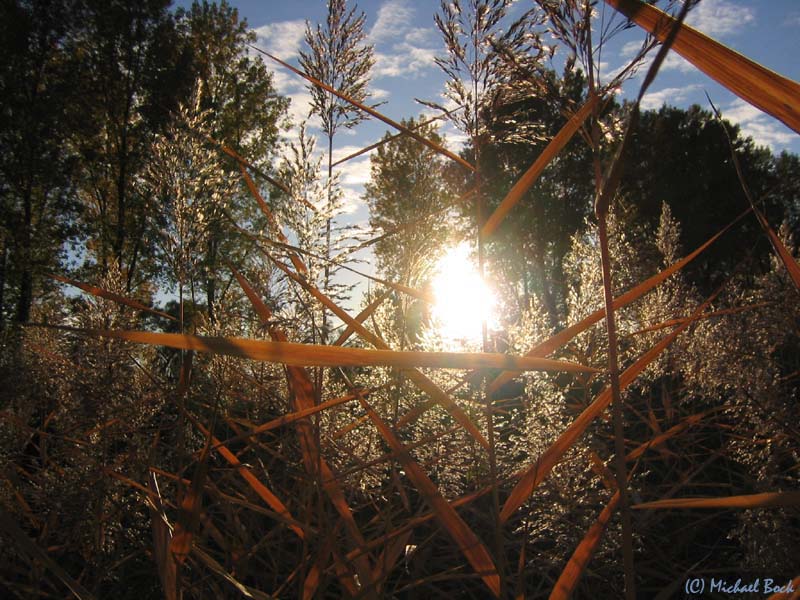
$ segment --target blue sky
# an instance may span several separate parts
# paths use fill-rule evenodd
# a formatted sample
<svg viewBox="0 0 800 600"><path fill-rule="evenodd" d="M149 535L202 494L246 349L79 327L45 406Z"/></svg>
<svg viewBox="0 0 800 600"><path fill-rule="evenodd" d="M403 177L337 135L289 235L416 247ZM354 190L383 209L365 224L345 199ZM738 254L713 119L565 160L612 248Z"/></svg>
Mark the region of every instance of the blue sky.
<svg viewBox="0 0 800 600"><path fill-rule="evenodd" d="M444 77L432 59L443 52L443 43L432 18L440 3L432 0L362 0L356 4L365 12L369 41L374 44L376 60L371 83L373 98L386 102L379 110L396 120L424 113L422 106L414 102L414 97L442 102L441 94ZM689 24L767 67L794 80L800 80L800 0L701 0L688 19ZM707 108L706 91L726 118L739 124L746 135L777 152L783 150L800 153L800 137L777 121L736 97L675 54L666 60L643 102L643 108L659 108L663 102L685 108L695 102ZM295 0L288 2L253 0L232 0L233 4L258 36L258 45L290 63L297 65L298 52L302 45L306 21L324 23L326 8L325 0ZM347 221L364 224L368 216L361 194L369 175L369 156L365 155L342 165L340 173L346 196ZM605 46L600 57L601 81L607 81L615 70L625 65L641 44L646 34L636 27L617 35ZM389 128L383 124L370 119L352 130L338 134L335 143L335 158L342 157L379 139ZM297 120L307 116L309 93L302 79L272 64L267 65L274 73L278 91L292 99L291 114ZM598 2L595 26L612 18L621 19L610 7ZM446 126L443 130L450 149L459 150L464 136ZM629 81L620 92L622 98L634 95L639 89L644 67L636 78ZM528 9L534 4L529 0L519 0L512 9L512 15Z"/></svg>
<svg viewBox="0 0 800 600"><path fill-rule="evenodd" d="M365 12L370 42L374 44L377 59L371 83L373 97L385 102L380 111L395 119L417 115L424 109L412 99L419 98L439 101L444 78L432 58L443 53L443 44L432 19L438 3L431 0L364 0L356 4ZM693 26L762 64L794 80L800 80L800 0L702 0L687 19ZM707 107L706 91L727 118L739 124L757 143L770 146L774 151L787 150L800 153L800 137L780 123L735 97L678 56L669 57L644 100L644 108L657 108L664 102L682 107L696 102ZM257 0L232 1L259 36L259 45L295 65L302 43L306 20L314 23L324 21L326 6L324 0L296 0L292 2L265 2ZM638 27L614 37L604 49L601 58L602 74L609 75L628 61L641 44L644 34ZM367 217L358 195L369 174L369 157L365 156L342 166L341 177L347 191L349 209L357 221ZM373 120L336 136L336 155L341 157L380 138L388 127ZM306 116L308 95L304 80L271 65L274 70L278 89L292 99L292 115L298 119ZM444 128L449 146L457 150L464 139L453 128ZM615 17L614 11L601 2L597 6L598 16L595 23ZM639 77L623 86L622 97L638 92L642 70ZM512 10L521 13L534 4L528 0L519 0Z"/></svg>

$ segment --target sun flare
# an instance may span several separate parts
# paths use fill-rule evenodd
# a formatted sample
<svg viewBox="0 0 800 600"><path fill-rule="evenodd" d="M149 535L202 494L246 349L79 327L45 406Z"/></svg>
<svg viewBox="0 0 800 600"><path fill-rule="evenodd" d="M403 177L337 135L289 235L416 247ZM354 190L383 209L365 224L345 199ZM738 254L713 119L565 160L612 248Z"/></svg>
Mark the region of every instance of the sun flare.
<svg viewBox="0 0 800 600"><path fill-rule="evenodd" d="M432 313L435 325L442 338L452 341L471 343L479 342L482 336L482 323L485 319L490 329L495 326L495 315L496 299L491 289L481 278L477 268L470 257L470 249L468 243L463 243L448 251L438 262L433 282L433 291L435 302Z"/></svg>

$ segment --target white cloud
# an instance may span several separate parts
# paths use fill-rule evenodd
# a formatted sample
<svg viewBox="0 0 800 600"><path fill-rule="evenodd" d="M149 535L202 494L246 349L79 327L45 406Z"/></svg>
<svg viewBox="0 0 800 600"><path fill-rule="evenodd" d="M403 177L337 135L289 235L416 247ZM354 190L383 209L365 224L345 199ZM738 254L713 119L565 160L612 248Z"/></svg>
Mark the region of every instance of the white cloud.
<svg viewBox="0 0 800 600"><path fill-rule="evenodd" d="M370 180L370 161L369 157L364 157L345 162L335 168L339 174L342 185L347 186L362 186ZM341 152L341 158L361 148L355 147L346 147L350 150L347 152ZM337 149L335 156L340 153Z"/></svg>
<svg viewBox="0 0 800 600"><path fill-rule="evenodd" d="M303 40L305 29L305 22L301 20L294 20L267 24L253 30L257 36L256 46L283 60L288 61L297 57ZM303 89L304 81L296 75L285 70L272 63L268 58L259 55L267 64L268 69L273 72L273 81L278 92L284 94Z"/></svg>
<svg viewBox="0 0 800 600"><path fill-rule="evenodd" d="M800 12L793 12L786 16L781 26L800 26Z"/></svg>
<svg viewBox="0 0 800 600"><path fill-rule="evenodd" d="M387 99L390 95L390 91L380 88L374 88L374 87L370 89L370 99L376 101L383 100Z"/></svg>
<svg viewBox="0 0 800 600"><path fill-rule="evenodd" d="M735 3L728 0L703 0L690 12L686 22L693 27L712 37L737 34L749 24L755 21L755 11L750 7Z"/></svg>
<svg viewBox="0 0 800 600"><path fill-rule="evenodd" d="M405 42L393 45L393 53L375 52L376 61L373 71L373 75L376 79L382 77L406 77L416 75L422 71L436 66L433 61L436 55L436 50L417 47Z"/></svg>
<svg viewBox="0 0 800 600"><path fill-rule="evenodd" d="M292 59L298 56L300 47L305 33L305 20L293 20L270 23L259 27L254 30L257 36L257 45L266 51L284 60Z"/></svg>
<svg viewBox="0 0 800 600"><path fill-rule="evenodd" d="M770 147L774 152L787 148L798 139L797 133L792 132L778 121L741 99L736 99L721 111L723 117L733 123L738 124L743 135L752 137L756 144Z"/></svg>
<svg viewBox="0 0 800 600"><path fill-rule="evenodd" d="M376 44L387 39L392 39L397 37L398 32L405 31L408 29L408 24L412 21L414 14L414 10L409 4L407 0L389 0L380 7L376 21L369 33L369 39L371 43Z"/></svg>
<svg viewBox="0 0 800 600"><path fill-rule="evenodd" d="M311 101L311 94L307 91L301 91L293 93L286 94L290 100L290 104L288 112L292 123L299 124L302 120L307 120L307 126L312 127L319 127L321 123L318 116L309 117L309 113Z"/></svg>
<svg viewBox="0 0 800 600"><path fill-rule="evenodd" d="M378 17L369 34L369 41L376 46L375 57L376 62L372 73L375 79L383 77L414 77L426 69L437 68L433 60L438 51L435 45L438 38L434 29L412 26L415 15L415 9L408 0L388 0L383 3L378 11Z"/></svg>
<svg viewBox="0 0 800 600"><path fill-rule="evenodd" d="M641 107L646 110L654 109L658 109L665 103L672 105L685 102L691 94L702 87L698 84L686 85L688 86L667 88L654 92L648 93L642 98Z"/></svg>

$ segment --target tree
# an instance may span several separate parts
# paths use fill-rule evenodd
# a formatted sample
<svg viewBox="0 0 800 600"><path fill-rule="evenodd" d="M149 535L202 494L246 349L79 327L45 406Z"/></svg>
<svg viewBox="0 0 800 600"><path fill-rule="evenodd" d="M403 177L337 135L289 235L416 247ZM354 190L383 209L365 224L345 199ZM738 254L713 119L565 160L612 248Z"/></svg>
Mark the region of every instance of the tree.
<svg viewBox="0 0 800 600"><path fill-rule="evenodd" d="M305 36L308 51L300 51L300 65L307 74L332 87L352 99L362 103L369 97L368 88L370 70L374 64L373 47L365 43L366 35L364 29L365 13L357 13L357 6L347 9L347 0L329 0L327 20L324 29L318 24L315 31L307 21ZM352 128L367 117L351 104L317 86L311 85L309 89L312 97L311 112L320 118L323 132L327 138L327 185L328 211L332 212L334 200L333 159L333 142L336 132L342 128ZM331 224L333 217L329 217L326 223L326 260L331 257ZM326 261L324 271L323 290L328 290L332 273L330 266ZM326 310L322 312L322 336L325 341L328 336Z"/></svg>
<svg viewBox="0 0 800 600"><path fill-rule="evenodd" d="M189 58L189 70L199 83L201 110L207 111L208 136L226 145L261 171L272 172L271 161L278 143L279 131L286 114L288 100L278 95L274 87L272 75L261 60L250 56L247 45L255 42L255 33L248 29L247 21L239 19L238 11L223 0L220 4L204 2L193 1L191 8L177 10L178 27ZM228 222L220 218L208 224L209 231L204 252L202 284L205 290L206 308L211 321L215 321L215 309L218 293L218 270L221 255L238 265L245 261L248 253L243 249L241 236L232 230ZM246 186L242 185L227 198L227 212L238 222L263 226L264 219Z"/></svg>
<svg viewBox="0 0 800 600"><path fill-rule="evenodd" d="M79 15L79 5L74 2L4 2L0 11L0 165L0 250L2 254L2 275L0 279L0 324L11 312L17 322L28 322L35 290L48 288L42 277L44 273L56 269L67 248L65 243L74 236L75 206L70 197L74 155L69 146L70 126L69 120L75 101L74 79L64 47Z"/></svg>
<svg viewBox="0 0 800 600"><path fill-rule="evenodd" d="M622 200L637 212L641 220L652 224L657 221L661 203L666 202L679 222L683 224L681 243L688 248L696 248L749 206L731 161L731 149L721 124L708 112L695 105L687 109L664 106L658 110L643 112L625 159L626 167L620 187ZM767 148L757 146L749 139L742 137L737 127L727 123L745 179L755 198L762 203L771 223L779 223L796 211L796 199L800 192L800 185L791 172L793 161L787 158L774 157ZM768 265L769 245L761 242L755 249L732 236L721 240L690 268L690 277L708 293L720 283L749 252L755 251L762 268ZM754 218L749 217L737 227L738 235L755 240L764 238Z"/></svg>
<svg viewBox="0 0 800 600"><path fill-rule="evenodd" d="M371 159L371 179L365 186L364 196L370 207L370 224L377 235L392 231L391 235L377 242L374 247L379 268L387 279L412 286L420 284L426 276L426 259L438 250L446 240L448 227L444 225L450 213L448 209L451 194L444 176L445 163L439 154L408 137L402 135L379 147ZM444 142L433 123L419 127L420 122L412 118L402 122L403 126L440 145ZM393 229L413 224L395 233ZM383 140L391 139L388 133Z"/></svg>

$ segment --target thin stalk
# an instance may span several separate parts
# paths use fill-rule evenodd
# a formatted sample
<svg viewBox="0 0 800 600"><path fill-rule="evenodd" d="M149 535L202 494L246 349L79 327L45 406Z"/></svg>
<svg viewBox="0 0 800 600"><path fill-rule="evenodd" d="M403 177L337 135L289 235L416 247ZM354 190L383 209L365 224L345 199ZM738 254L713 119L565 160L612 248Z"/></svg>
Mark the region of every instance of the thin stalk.
<svg viewBox="0 0 800 600"><path fill-rule="evenodd" d="M612 413L615 448L615 472L622 523L622 541L625 596L626 600L635 600L635 569L633 552L631 519L627 489L628 481L626 462L625 442L618 355L618 341L614 308L614 301L607 228L608 203L597 202L598 233L600 244L607 332L609 345L609 372L612 396ZM596 187L598 199L604 193L599 156L599 114L598 105L594 104L593 109L591 136ZM588 74L589 94L594 95L596 91L591 30L591 6L588 0L585 7L588 53ZM620 155L615 160L623 160Z"/></svg>

